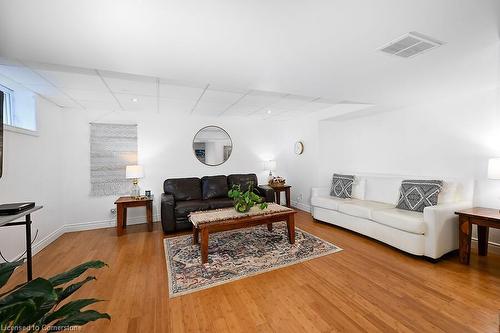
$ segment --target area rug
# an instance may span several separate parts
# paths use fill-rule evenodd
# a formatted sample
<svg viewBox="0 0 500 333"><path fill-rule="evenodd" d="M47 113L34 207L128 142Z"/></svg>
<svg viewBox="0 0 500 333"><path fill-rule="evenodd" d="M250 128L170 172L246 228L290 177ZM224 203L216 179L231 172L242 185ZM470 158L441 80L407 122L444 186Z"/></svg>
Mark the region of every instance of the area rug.
<svg viewBox="0 0 500 333"><path fill-rule="evenodd" d="M272 232L268 231L266 226L261 226L211 234L209 238L209 260L207 264L201 264L199 245L193 245L192 235L187 235L164 239L166 261L167 265L170 297L174 297L205 289L254 275L262 273L341 251L342 249L296 227L295 245L288 244L286 223L274 223Z"/></svg>

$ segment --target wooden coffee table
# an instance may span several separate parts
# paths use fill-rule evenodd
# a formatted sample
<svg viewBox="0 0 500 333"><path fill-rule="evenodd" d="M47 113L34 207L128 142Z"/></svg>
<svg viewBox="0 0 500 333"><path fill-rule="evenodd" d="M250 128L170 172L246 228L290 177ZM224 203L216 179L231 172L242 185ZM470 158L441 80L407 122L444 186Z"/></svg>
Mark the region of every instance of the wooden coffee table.
<svg viewBox="0 0 500 333"><path fill-rule="evenodd" d="M209 234L219 232L243 228L247 228L266 224L269 231L272 231L272 223L286 221L287 225L288 237L290 244L295 244L295 223L294 218L296 211L292 209L288 209L287 211L274 213L250 216L239 218L235 218L224 220L204 223L197 226L193 224L193 244L199 244L199 234L201 234L201 258L202 264L208 263L208 250Z"/></svg>

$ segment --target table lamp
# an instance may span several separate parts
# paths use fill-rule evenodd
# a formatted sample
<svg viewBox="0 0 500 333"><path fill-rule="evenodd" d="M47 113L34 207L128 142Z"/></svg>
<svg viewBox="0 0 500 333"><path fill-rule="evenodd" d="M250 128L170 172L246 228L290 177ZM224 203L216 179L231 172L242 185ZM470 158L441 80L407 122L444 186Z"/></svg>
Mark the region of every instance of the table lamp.
<svg viewBox="0 0 500 333"><path fill-rule="evenodd" d="M269 181L273 179L273 176L272 171L276 169L276 161L274 160L268 160L267 162L266 160L264 164L265 170L269 170L268 182Z"/></svg>
<svg viewBox="0 0 500 333"><path fill-rule="evenodd" d="M142 166L140 165L132 165L130 166L126 166L126 179L131 179L133 180L133 184L131 192L131 196L136 198L140 197L140 188L138 184L140 182L137 180L144 177L144 171Z"/></svg>

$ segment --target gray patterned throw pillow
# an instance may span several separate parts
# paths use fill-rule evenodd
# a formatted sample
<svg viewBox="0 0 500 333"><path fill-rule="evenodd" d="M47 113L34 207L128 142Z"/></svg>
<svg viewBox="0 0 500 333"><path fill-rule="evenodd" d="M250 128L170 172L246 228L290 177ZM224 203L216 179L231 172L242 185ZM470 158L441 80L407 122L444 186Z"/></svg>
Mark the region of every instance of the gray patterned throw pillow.
<svg viewBox="0 0 500 333"><path fill-rule="evenodd" d="M333 174L332 183L330 194L332 196L340 198L351 198L352 194L352 187L355 177L352 175Z"/></svg>
<svg viewBox="0 0 500 333"><path fill-rule="evenodd" d="M438 196L443 187L443 180L404 180L401 184L399 199L396 208L413 211L423 212L425 207L437 205L438 200Z"/></svg>

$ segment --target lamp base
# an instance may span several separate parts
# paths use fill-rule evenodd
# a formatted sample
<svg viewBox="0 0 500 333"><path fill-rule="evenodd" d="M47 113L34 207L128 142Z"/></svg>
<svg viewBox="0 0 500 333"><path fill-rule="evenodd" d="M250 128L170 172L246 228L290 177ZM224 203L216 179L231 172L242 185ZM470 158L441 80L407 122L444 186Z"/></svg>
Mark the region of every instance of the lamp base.
<svg viewBox="0 0 500 333"><path fill-rule="evenodd" d="M134 180L133 185L131 191L131 197L135 198L139 198L140 196L140 188L138 184L138 180Z"/></svg>

